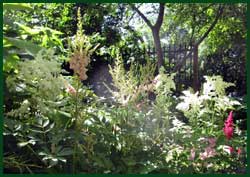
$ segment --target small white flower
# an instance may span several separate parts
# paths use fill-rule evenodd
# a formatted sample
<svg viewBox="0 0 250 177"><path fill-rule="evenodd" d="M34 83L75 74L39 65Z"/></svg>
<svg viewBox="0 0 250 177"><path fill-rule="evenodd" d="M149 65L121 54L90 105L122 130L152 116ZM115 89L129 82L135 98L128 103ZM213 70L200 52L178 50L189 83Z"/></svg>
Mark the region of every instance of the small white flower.
<svg viewBox="0 0 250 177"><path fill-rule="evenodd" d="M207 82L203 84L203 95L211 95L211 94L215 89L214 85L212 84L213 83Z"/></svg>
<svg viewBox="0 0 250 177"><path fill-rule="evenodd" d="M85 119L84 124L88 125L92 125L93 124L92 121L88 120L86 120Z"/></svg>
<svg viewBox="0 0 250 177"><path fill-rule="evenodd" d="M217 148L219 149L223 149L222 150L230 155L231 153L230 148L231 150L231 147L227 145L221 145Z"/></svg>
<svg viewBox="0 0 250 177"><path fill-rule="evenodd" d="M180 110L184 112L189 110L189 103L187 102L183 102L179 103L176 107L176 109Z"/></svg>

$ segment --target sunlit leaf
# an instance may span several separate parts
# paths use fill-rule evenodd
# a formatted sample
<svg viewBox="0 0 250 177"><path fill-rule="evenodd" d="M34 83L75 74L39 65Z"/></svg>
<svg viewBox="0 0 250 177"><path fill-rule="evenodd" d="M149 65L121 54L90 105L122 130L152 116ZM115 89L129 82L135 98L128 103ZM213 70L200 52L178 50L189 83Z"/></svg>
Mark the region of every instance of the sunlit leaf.
<svg viewBox="0 0 250 177"><path fill-rule="evenodd" d="M34 10L26 3L3 3L3 10L30 10L28 11Z"/></svg>
<svg viewBox="0 0 250 177"><path fill-rule="evenodd" d="M27 41L14 38L9 37L5 37L9 42L10 43L18 48L25 50L27 53L33 56L35 56L39 51L43 49L43 48L31 42Z"/></svg>

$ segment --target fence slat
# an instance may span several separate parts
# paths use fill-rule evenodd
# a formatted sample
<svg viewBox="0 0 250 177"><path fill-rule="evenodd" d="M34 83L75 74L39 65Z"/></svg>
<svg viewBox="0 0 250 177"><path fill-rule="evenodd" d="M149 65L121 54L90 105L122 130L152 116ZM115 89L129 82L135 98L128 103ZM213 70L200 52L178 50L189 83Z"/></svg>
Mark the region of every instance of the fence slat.
<svg viewBox="0 0 250 177"><path fill-rule="evenodd" d="M168 52L169 66L169 74L171 71L171 45L169 45L168 50L169 48Z"/></svg>

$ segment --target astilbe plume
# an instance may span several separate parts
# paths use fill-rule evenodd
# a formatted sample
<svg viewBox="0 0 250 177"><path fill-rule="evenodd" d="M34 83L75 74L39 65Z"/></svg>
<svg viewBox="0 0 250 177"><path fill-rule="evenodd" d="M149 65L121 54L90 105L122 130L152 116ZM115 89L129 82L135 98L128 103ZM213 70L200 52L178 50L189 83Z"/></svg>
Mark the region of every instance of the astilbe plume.
<svg viewBox="0 0 250 177"><path fill-rule="evenodd" d="M229 115L224 124L224 126L223 131L227 139L230 140L232 138L233 134L233 111L230 111Z"/></svg>
<svg viewBox="0 0 250 177"><path fill-rule="evenodd" d="M84 53L79 52L75 52L72 56L69 62L70 64L70 69L73 69L75 74L79 77L80 81L81 79L82 81L87 79L87 73L86 75L87 69L88 68L86 68L90 61L89 56L82 54Z"/></svg>
<svg viewBox="0 0 250 177"><path fill-rule="evenodd" d="M77 17L78 15L77 33L75 37L74 41L71 45L73 49L73 52L70 58L69 65L70 63L70 69L73 69L75 74L78 76L81 81L85 80L87 79L87 75L86 73L88 69L87 68L87 67L90 62L90 57L91 51L89 50L90 46L88 38L83 34L82 23L82 19L80 11L80 8L78 8Z"/></svg>

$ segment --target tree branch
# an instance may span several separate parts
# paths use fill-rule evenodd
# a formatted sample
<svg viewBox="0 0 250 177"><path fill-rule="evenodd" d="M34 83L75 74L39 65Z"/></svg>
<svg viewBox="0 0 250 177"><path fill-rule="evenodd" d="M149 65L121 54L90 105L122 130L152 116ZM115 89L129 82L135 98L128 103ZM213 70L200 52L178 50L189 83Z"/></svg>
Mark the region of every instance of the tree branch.
<svg viewBox="0 0 250 177"><path fill-rule="evenodd" d="M129 4L133 10L135 10L144 21L152 30L153 26L146 16L133 4Z"/></svg>
<svg viewBox="0 0 250 177"><path fill-rule="evenodd" d="M195 32L196 25L192 25L192 29L191 36L189 41L189 45L192 46L194 42L193 39ZM195 23L196 19L196 17L194 14L193 16L193 20Z"/></svg>
<svg viewBox="0 0 250 177"><path fill-rule="evenodd" d="M215 26L217 24L218 20L222 14L223 12L223 8L221 5L218 10L217 15L215 19L208 29L204 34L195 44L195 45L199 45L208 35Z"/></svg>
<svg viewBox="0 0 250 177"><path fill-rule="evenodd" d="M133 18L136 13L135 11L131 16L127 22L128 25L129 23Z"/></svg>
<svg viewBox="0 0 250 177"><path fill-rule="evenodd" d="M160 29L161 25L163 21L164 15L165 3L160 3L160 7L158 17L156 22L154 26L155 28Z"/></svg>
<svg viewBox="0 0 250 177"><path fill-rule="evenodd" d="M208 35L215 26L218 20L222 14L223 12L223 8L224 7L220 6L217 12L217 15L215 19L208 29L204 34L194 45L199 45ZM192 52L192 47L191 47L191 51L187 54L186 52L185 56L182 59L175 67L174 71L178 71L182 66L184 62L187 58L191 56ZM190 46L192 46L193 42L192 41L194 33L195 27L196 27L195 25L193 29L192 27L192 32L190 40ZM193 18L194 22L195 20L195 15Z"/></svg>

